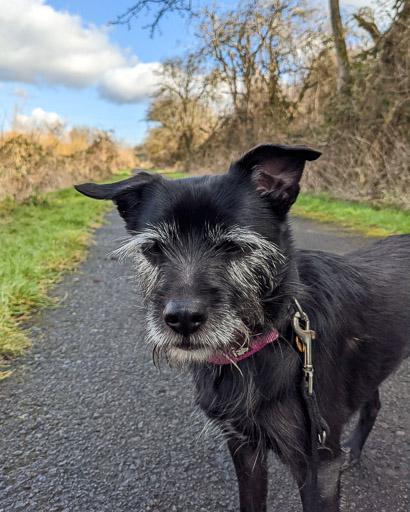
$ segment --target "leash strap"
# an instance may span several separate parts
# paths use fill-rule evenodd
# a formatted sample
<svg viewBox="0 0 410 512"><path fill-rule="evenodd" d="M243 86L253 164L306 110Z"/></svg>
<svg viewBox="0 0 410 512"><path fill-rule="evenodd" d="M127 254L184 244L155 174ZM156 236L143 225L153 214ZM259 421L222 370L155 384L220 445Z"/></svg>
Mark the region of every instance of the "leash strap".
<svg viewBox="0 0 410 512"><path fill-rule="evenodd" d="M303 364L304 377L302 383L302 396L307 409L310 426L311 454L311 466L308 475L310 482L311 493L309 497L309 505L311 512L319 512L319 501L318 478L319 460L318 445L324 446L330 431L329 427L324 419L321 415L313 385L313 372L314 374L313 359L312 342L315 338L315 332L310 329L310 324L308 316L302 309L298 301L294 299L296 310L292 318L292 326L296 336L295 342L298 350L304 354L304 366ZM304 329L300 324L301 319L304 323Z"/></svg>
<svg viewBox="0 0 410 512"><path fill-rule="evenodd" d="M311 512L319 512L319 499L318 478L319 460L318 445L323 446L326 438L330 430L326 422L321 415L319 409L315 392L309 393L309 387L308 382L304 379L302 383L302 395L308 412L310 427L311 455L311 465L309 475L311 493L309 499L309 504Z"/></svg>

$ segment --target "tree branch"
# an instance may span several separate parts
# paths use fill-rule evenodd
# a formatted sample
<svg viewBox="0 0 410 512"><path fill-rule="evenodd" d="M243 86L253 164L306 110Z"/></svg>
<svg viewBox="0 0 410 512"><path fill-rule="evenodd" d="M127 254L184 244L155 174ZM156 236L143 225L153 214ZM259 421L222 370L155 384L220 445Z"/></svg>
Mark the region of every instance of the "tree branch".
<svg viewBox="0 0 410 512"><path fill-rule="evenodd" d="M193 0L138 0L135 4L130 7L122 14L118 15L116 21L111 21L110 24L115 25L126 25L130 28L132 20L137 18L144 10L147 13L154 9L155 15L154 20L143 27L144 28L149 28L151 37L154 35L156 29L159 29L159 24L164 15L171 12L176 12L183 16L185 15L192 16L196 15L196 12L193 7Z"/></svg>
<svg viewBox="0 0 410 512"><path fill-rule="evenodd" d="M360 27L366 30L371 36L374 42L377 44L381 36L381 32L379 30L377 26L374 22L365 19L365 18L358 14L353 14L354 20L355 18L358 23L359 27Z"/></svg>

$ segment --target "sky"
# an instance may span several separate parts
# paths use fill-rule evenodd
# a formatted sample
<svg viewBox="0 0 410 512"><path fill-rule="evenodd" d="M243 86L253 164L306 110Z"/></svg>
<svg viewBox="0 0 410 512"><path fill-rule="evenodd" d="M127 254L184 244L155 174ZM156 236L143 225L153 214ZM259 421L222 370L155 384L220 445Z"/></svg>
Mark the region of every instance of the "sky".
<svg viewBox="0 0 410 512"><path fill-rule="evenodd" d="M84 125L113 132L117 138L129 144L136 144L142 142L147 132L146 111L157 80L155 73L163 60L186 52L194 42L193 26L176 14L169 14L161 21L160 28L151 38L149 29L144 29L150 19L145 14L132 23L130 29L123 25L108 25L133 4L131 0L0 0L0 130L9 130L14 116L18 116L19 125L28 129L38 123L52 124L62 121L68 126ZM341 0L341 6L348 9L369 5L369 0ZM217 1L218 4L233 5L235 0ZM326 6L326 0L316 0Z"/></svg>

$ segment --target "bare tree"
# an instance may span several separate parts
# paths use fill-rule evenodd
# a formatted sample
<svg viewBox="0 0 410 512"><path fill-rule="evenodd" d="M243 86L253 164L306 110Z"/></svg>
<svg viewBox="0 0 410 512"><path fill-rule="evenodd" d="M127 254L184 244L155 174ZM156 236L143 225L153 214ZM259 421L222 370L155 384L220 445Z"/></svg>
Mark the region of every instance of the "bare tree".
<svg viewBox="0 0 410 512"><path fill-rule="evenodd" d="M209 59L219 77L221 83L229 92L234 110L243 117L249 117L255 106L255 101L263 100L263 107L278 112L283 106L283 98L280 82L281 76L291 70L288 63L295 49L293 43L296 26L296 19L304 16L300 10L292 9L286 1L265 2L261 0L252 1L246 0L239 3L237 8L223 12L205 8L202 12L198 33L202 55Z"/></svg>
<svg viewBox="0 0 410 512"><path fill-rule="evenodd" d="M344 36L339 4L339 0L329 0L331 16L331 20L334 42L336 52L338 67L338 74L337 87L338 91L346 92L349 90L351 82L351 76L350 65Z"/></svg>
<svg viewBox="0 0 410 512"><path fill-rule="evenodd" d="M208 155L219 151L221 137L227 141L225 149L226 153L257 143L272 137L278 139L285 133L295 111L296 104L303 98L304 78L309 77L308 89L314 87L309 71L321 50L318 43L319 26L312 29L308 24L313 11L305 8L304 3L295 4L286 0L273 0L269 2L261 0L241 0L235 9L216 9L205 8L197 15L199 44L197 55L205 62L208 86L212 77L212 86L206 89L206 93L213 92L214 96L208 103L207 121L201 131L207 134L199 146ZM162 73L160 79L163 86L150 113L150 119L161 123L164 129L155 128L155 136L165 136L172 131L174 135L167 143L173 145L176 139L182 141L177 152L179 161L183 158L188 166L198 148L198 142L203 138L198 136L197 123L193 116L206 102L204 94L198 102L196 87L189 85L179 73L181 62L175 67L166 67L166 76ZM176 116L179 120L176 127L174 118L166 120L163 116ZM193 76L194 72L185 68L186 76ZM301 93L289 94L291 90L303 89ZM216 130L222 127L224 131L215 136ZM189 68L195 63L191 59ZM179 89L184 84L184 90Z"/></svg>
<svg viewBox="0 0 410 512"><path fill-rule="evenodd" d="M152 140L147 142L152 154L160 160L166 160L166 154L175 160L182 162L185 170L189 170L195 155L200 145L212 134L217 122L217 117L209 106L213 99L213 82L211 77L205 75L197 56L189 54L183 58L177 58L165 61L159 74L160 86L149 109L148 120L161 124L155 128L155 137L166 143L161 151Z"/></svg>

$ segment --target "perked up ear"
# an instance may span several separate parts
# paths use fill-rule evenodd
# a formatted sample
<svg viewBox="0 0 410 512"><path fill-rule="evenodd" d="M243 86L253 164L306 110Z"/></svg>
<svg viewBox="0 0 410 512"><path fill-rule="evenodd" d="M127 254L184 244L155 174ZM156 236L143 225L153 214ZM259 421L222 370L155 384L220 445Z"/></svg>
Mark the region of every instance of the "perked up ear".
<svg viewBox="0 0 410 512"><path fill-rule="evenodd" d="M91 198L98 199L112 200L116 205L121 216L126 220L131 212L136 208L140 200L142 192L145 186L154 181L160 180L162 176L155 174L150 174L146 172L141 172L133 176L124 180L108 184L87 183L79 185L75 185L74 188L81 193Z"/></svg>
<svg viewBox="0 0 410 512"><path fill-rule="evenodd" d="M306 160L310 161L315 160L322 154L305 146L287 146L276 144L262 144L252 149L248 152L239 160L232 165L229 172L245 172L251 175L251 179L255 183L257 190L261 193L262 197L266 197L271 201L272 205L278 213L287 213L294 202L295 202L300 190L299 184Z"/></svg>

